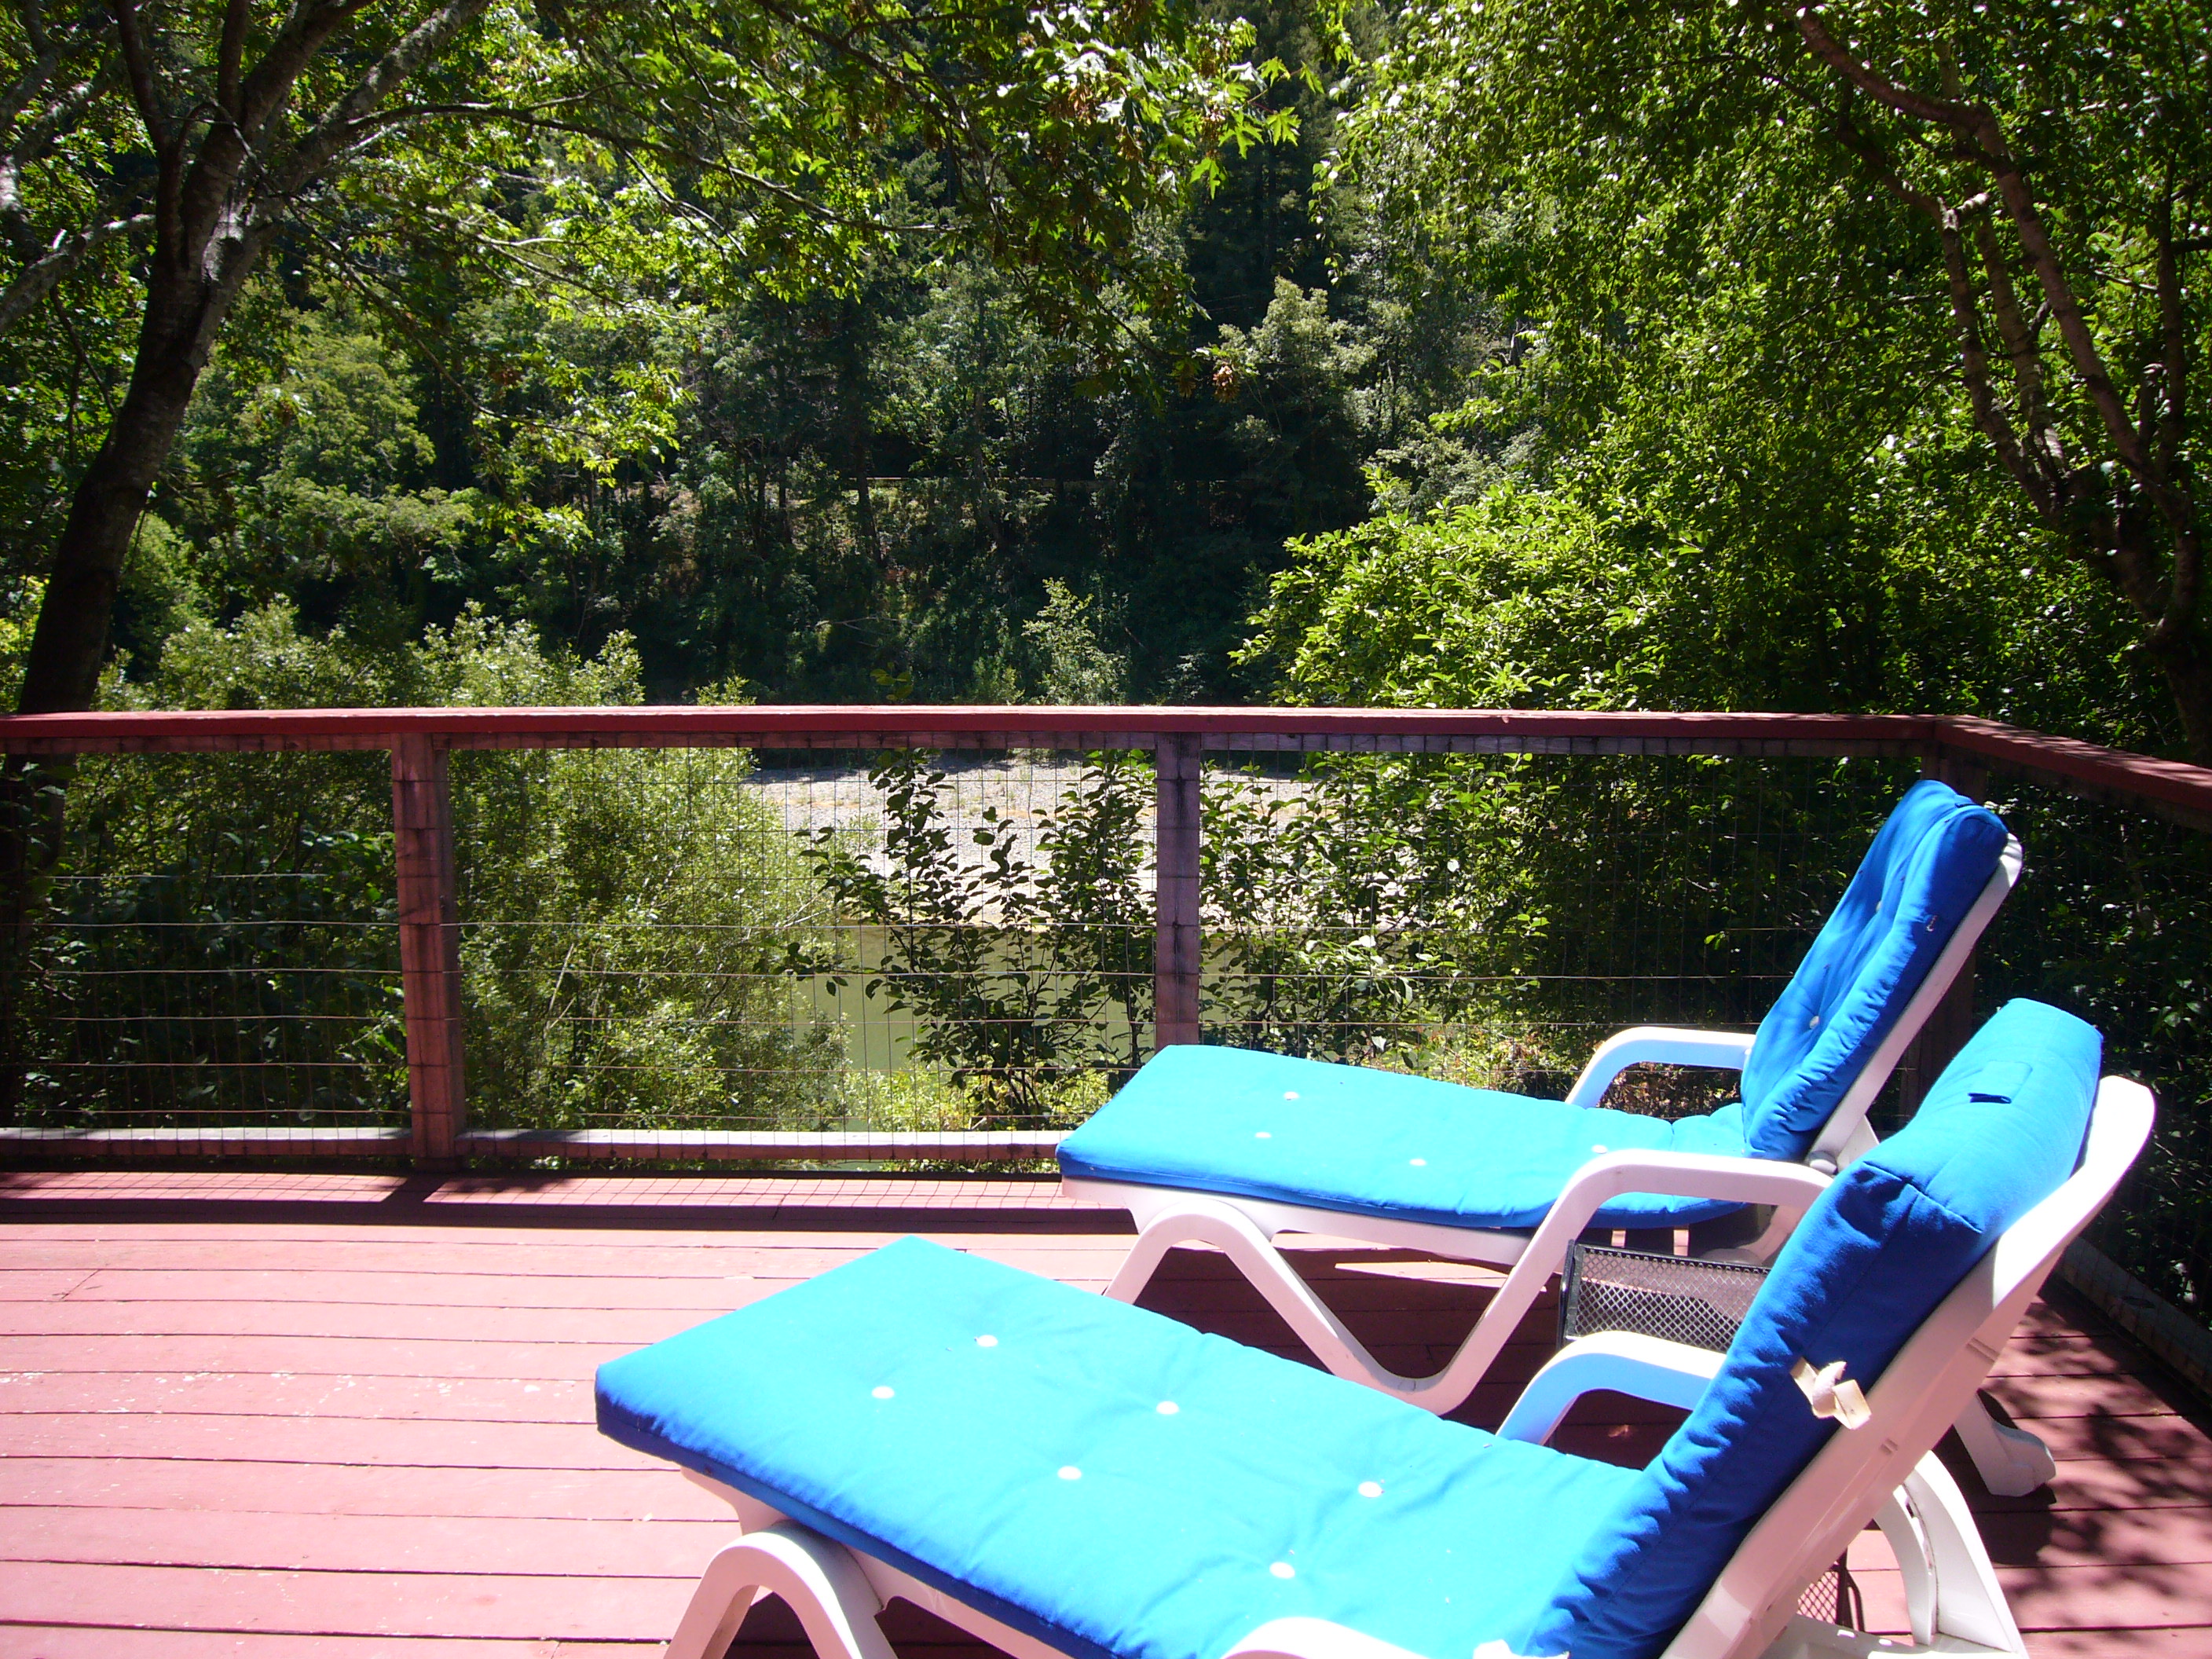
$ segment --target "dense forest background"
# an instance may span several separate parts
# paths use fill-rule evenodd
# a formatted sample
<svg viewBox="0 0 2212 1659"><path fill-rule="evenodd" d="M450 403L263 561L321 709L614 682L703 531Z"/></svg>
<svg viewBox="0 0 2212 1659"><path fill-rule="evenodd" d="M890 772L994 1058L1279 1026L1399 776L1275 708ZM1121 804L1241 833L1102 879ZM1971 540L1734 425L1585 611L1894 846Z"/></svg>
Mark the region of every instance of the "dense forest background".
<svg viewBox="0 0 2212 1659"><path fill-rule="evenodd" d="M1532 188L1437 207L1382 94L1434 70L1394 62L1390 21L1371 16L1336 36L1287 0L1259 14L1255 52L1286 66L1263 96L1297 125L1223 156L1219 179L1142 230L1181 303L1121 309L1109 331L1059 327L992 249L893 235L870 247L842 292L741 279L647 302L635 270L455 273L435 238L345 247L280 238L240 301L134 536L114 620L109 699L173 701L161 665L181 635L275 626L390 664L474 608L580 660L632 641L648 700L1324 702L1966 710L2132 746L2172 750L2183 737L2124 607L1995 465L1943 346L1937 238L1882 230L1880 269L1853 269L1841 218L1787 270L1751 239L1716 247L1684 173L1650 178L1640 223L1665 218L1656 252L1622 246L1616 292L1563 295L1610 208L1593 191L1586 226L1531 210ZM130 290L81 273L0 343L0 677L19 670L52 535L130 368ZM364 695L405 696L404 677L363 670ZM230 698L285 697L276 653L265 693L234 680ZM537 223L555 206L520 201L509 216Z"/></svg>

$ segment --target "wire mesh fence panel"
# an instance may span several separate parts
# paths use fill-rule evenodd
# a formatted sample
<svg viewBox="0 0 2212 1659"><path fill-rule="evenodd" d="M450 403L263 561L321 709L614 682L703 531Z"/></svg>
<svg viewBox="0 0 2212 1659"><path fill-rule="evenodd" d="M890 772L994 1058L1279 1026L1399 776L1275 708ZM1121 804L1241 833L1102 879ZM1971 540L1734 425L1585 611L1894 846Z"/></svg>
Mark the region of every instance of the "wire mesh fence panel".
<svg viewBox="0 0 2212 1659"><path fill-rule="evenodd" d="M130 1132L148 1147L190 1149L209 1132L280 1132L291 1145L317 1131L404 1127L407 1121L404 1031L394 903L388 775L381 754L107 757L80 762L68 779L60 848L19 958L9 965L18 984L1 1033L0 1080L10 1122L29 1132Z"/></svg>
<svg viewBox="0 0 2212 1659"><path fill-rule="evenodd" d="M453 763L471 1108L474 1127L684 1133L700 1130L945 1130L1049 1127L1079 1118L1151 1049L1152 782L1145 757L997 751L857 753L668 750L460 754Z"/></svg>
<svg viewBox="0 0 2212 1659"><path fill-rule="evenodd" d="M1911 763L1869 759L1410 755L1322 757L1297 769L1210 765L1206 816L1206 1028L1211 1040L1408 1069L1466 1083L1557 1096L1603 1036L1632 1023L1750 1027L1780 990L1890 807L1917 772ZM1726 1097L1729 1079L1640 1067L1615 1088L1614 1102L1663 1112L1697 1109Z"/></svg>
<svg viewBox="0 0 2212 1659"><path fill-rule="evenodd" d="M2036 996L2081 1015L2105 1035L2105 1071L2137 1078L2156 1091L2160 1114L2151 1147L2092 1230L2091 1239L2128 1271L2202 1322L2212 1322L2212 833L2172 823L2124 803L2087 799L2061 789L1999 779L1997 806L2027 847L2027 872L2019 896L2000 913L1982 947L1977 981L1977 1012L1985 1015L2011 995Z"/></svg>

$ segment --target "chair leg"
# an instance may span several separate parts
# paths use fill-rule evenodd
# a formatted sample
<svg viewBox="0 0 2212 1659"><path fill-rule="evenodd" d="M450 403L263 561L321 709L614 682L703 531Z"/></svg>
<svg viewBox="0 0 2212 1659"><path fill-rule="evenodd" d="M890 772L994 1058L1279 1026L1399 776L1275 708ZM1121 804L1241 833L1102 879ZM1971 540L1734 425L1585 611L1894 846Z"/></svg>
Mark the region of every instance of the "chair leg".
<svg viewBox="0 0 2212 1659"><path fill-rule="evenodd" d="M1924 1456L1900 1489L1911 1504L1934 1575L1933 1638L1977 1644L2005 1654L2025 1655L2027 1650L1974 1520L1955 1481L1932 1452Z"/></svg>
<svg viewBox="0 0 2212 1659"><path fill-rule="evenodd" d="M2030 1432L1996 1422L1978 1393L1974 1395L1954 1425L1982 1481L1993 1494L2021 1497L2047 1485L2056 1475L2056 1461L2041 1438Z"/></svg>
<svg viewBox="0 0 2212 1659"><path fill-rule="evenodd" d="M719 1551L704 1571L675 1633L664 1650L663 1659L721 1659L758 1595L781 1595L796 1613L819 1659L896 1659L875 1619L883 1606L856 1561L844 1547L789 1521L748 1535Z"/></svg>
<svg viewBox="0 0 2212 1659"><path fill-rule="evenodd" d="M1915 1644L1926 1645L1932 1642L1936 1613L1937 1582L1936 1564L1925 1528L1907 1493L1901 1489L1892 1492L1874 1517L1899 1565L1907 1607L1908 1625Z"/></svg>
<svg viewBox="0 0 2212 1659"><path fill-rule="evenodd" d="M1469 1396L1546 1282L1551 1271L1525 1254L1501 1285L1462 1347L1443 1369L1428 1377L1404 1377L1377 1362L1248 1215L1230 1205L1196 1195L1159 1212L1148 1220L1105 1293L1115 1299L1133 1303L1170 1250L1181 1244L1204 1243L1223 1250L1330 1372L1440 1414L1452 1411Z"/></svg>
<svg viewBox="0 0 2212 1659"><path fill-rule="evenodd" d="M1229 1206L1195 1197L1162 1212L1147 1223L1105 1293L1115 1300L1133 1303L1171 1249L1190 1243L1204 1243L1222 1249L1333 1374L1401 1396L1418 1385L1417 1380L1403 1377L1379 1364L1246 1214Z"/></svg>

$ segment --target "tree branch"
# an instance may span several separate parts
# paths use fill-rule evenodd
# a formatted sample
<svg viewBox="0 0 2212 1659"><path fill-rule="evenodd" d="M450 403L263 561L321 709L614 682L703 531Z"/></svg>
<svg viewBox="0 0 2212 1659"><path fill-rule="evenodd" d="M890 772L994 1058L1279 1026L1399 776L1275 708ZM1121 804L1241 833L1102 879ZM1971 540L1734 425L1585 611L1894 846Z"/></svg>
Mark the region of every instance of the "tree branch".
<svg viewBox="0 0 2212 1659"><path fill-rule="evenodd" d="M229 0L225 13L218 58L216 103L227 119L237 120L240 76L246 36L250 18L249 0Z"/></svg>
<svg viewBox="0 0 2212 1659"><path fill-rule="evenodd" d="M1987 204L1986 193L1955 208L1905 180L1877 139L1857 125L1845 106L1835 112L1836 130L1868 172L1892 195L1929 216L1937 230L1944 254L1946 287L1960 373L1978 424L2046 524L2061 526L2057 479L2048 475L2044 455L2024 455L2012 422L1993 392L1971 271L1965 255L1962 226L1966 215L1978 215ZM2007 289L1994 295L2002 335ZM2030 442L2041 451L2040 431L2031 422ZM1986 234L1986 218L1977 217L1978 228Z"/></svg>
<svg viewBox="0 0 2212 1659"><path fill-rule="evenodd" d="M1814 5L1802 5L1796 14L1800 34L1816 56L1866 94L1898 112L1969 136L1973 131L1972 112L1964 106L1942 100L1933 99L1890 82L1838 43L1824 27Z"/></svg>
<svg viewBox="0 0 2212 1659"><path fill-rule="evenodd" d="M17 258L27 265L42 258L45 252L20 202L20 170L13 157L0 160L0 234L3 234Z"/></svg>
<svg viewBox="0 0 2212 1659"><path fill-rule="evenodd" d="M9 145L8 154L19 165L45 157L64 135L74 131L112 74L112 68L105 68L91 76L75 82L50 97L45 108L29 125L20 131Z"/></svg>
<svg viewBox="0 0 2212 1659"><path fill-rule="evenodd" d="M1990 384L1987 356L1982 339L1978 304L1964 244L1964 235L1955 211L1945 210L1939 228L1961 372L1978 424L1991 441L2002 462L2017 481L2045 521L2053 528L2063 529L2063 519L2057 497L2035 465L2022 453L2010 419L1998 402Z"/></svg>
<svg viewBox="0 0 2212 1659"><path fill-rule="evenodd" d="M1846 101L1833 112L1833 122L1838 136L1859 160L1874 179L1899 200L1924 214L1940 228L1947 211L1936 197L1910 184L1897 169L1885 149L1854 119ZM1850 94L1841 94L1847 101Z"/></svg>
<svg viewBox="0 0 2212 1659"><path fill-rule="evenodd" d="M0 334L3 334L41 301L73 270L99 247L113 240L149 228L153 223L152 215L143 214L103 222L82 232L67 233L57 238L52 248L17 274L0 293Z"/></svg>
<svg viewBox="0 0 2212 1659"><path fill-rule="evenodd" d="M168 125L161 100L155 71L139 31L134 0L110 0L134 102L155 151L160 154L167 150L169 139Z"/></svg>
<svg viewBox="0 0 2212 1659"><path fill-rule="evenodd" d="M1997 242L1994 227L1985 216L1974 223L1977 247L1990 293L1994 317L2012 366L2017 416L2035 460L2047 483L2055 489L2065 471L2063 443L2048 405L2037 331L2022 312L2016 290Z"/></svg>
<svg viewBox="0 0 2212 1659"><path fill-rule="evenodd" d="M0 125L10 125L40 93L58 69L64 55L59 47L48 43L25 67L0 97Z"/></svg>
<svg viewBox="0 0 2212 1659"><path fill-rule="evenodd" d="M200 259L220 224L232 216L231 195L268 119L285 103L298 79L332 35L358 11L367 0L336 0L327 3L296 5L258 64L243 78L232 106L222 112L227 118L213 125L180 191L180 221L188 248Z"/></svg>
<svg viewBox="0 0 2212 1659"><path fill-rule="evenodd" d="M360 11L368 0L322 0L322 3L296 3L255 66L242 79L232 113L243 142L250 146L257 140L263 126L289 96L295 83L331 35Z"/></svg>
<svg viewBox="0 0 2212 1659"><path fill-rule="evenodd" d="M2126 415L2115 385L2060 264L2027 183L2016 164L2001 151L1990 158L2000 193L2086 390L2124 459L2140 474L2148 472L2139 436Z"/></svg>
<svg viewBox="0 0 2212 1659"><path fill-rule="evenodd" d="M2157 459L2162 475L2172 478L2179 461L2186 421L2186 380L2189 345L2183 298L2181 257L2173 235L2171 179L2160 199L2153 228L2157 246L2156 279L2161 326L2163 362L2160 365L2164 407L2157 421Z"/></svg>
<svg viewBox="0 0 2212 1659"><path fill-rule="evenodd" d="M1934 99L1891 83L1840 46L1826 30L1811 3L1796 11L1800 35L1816 57L1853 86L1898 113L1949 131L1958 137L1957 159L1986 167L2061 335L2075 374L2122 463L2166 523L2175 547L2175 565L2162 614L2145 643L2158 647L2168 646L2193 614L2199 574L2194 504L2184 479L2168 475L2145 446L2142 430L2133 422L2059 260L2032 190L1993 110L1984 105ZM2118 538L2120 508L2116 500L2113 534Z"/></svg>
<svg viewBox="0 0 2212 1659"><path fill-rule="evenodd" d="M45 26L43 10L37 0L21 0L18 9L27 38L34 53L43 54L50 44Z"/></svg>
<svg viewBox="0 0 2212 1659"><path fill-rule="evenodd" d="M940 222L888 222L879 218L842 214L793 188L714 156L647 139L642 141L605 127L539 115L533 107L471 103L412 104L375 112L354 122L345 151L358 150L361 141L410 120L450 116L499 120L519 127L590 138L626 155L645 155L686 168L711 173L781 201L819 223L892 234L935 234L949 228ZM666 193L653 179L644 180L671 210L720 227L701 205Z"/></svg>
<svg viewBox="0 0 2212 1659"><path fill-rule="evenodd" d="M270 187L253 210L258 217L267 202L288 200L317 176L346 147L349 130L378 108L386 97L485 9L490 0L448 0L393 46L357 80L343 98L312 126L280 164L270 170Z"/></svg>

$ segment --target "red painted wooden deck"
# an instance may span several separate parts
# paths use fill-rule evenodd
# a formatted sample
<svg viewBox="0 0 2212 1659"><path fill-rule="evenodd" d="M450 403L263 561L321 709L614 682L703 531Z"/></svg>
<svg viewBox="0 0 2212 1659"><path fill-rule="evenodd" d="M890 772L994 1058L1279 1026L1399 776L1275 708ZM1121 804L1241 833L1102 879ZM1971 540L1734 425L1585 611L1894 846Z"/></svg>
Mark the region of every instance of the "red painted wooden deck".
<svg viewBox="0 0 2212 1659"><path fill-rule="evenodd" d="M591 1371L599 1362L808 1276L910 1231L1096 1289L1127 1246L1125 1218L1062 1203L1051 1183L1030 1181L427 1177L136 1172L0 1175L0 1653L55 1659L303 1655L450 1659L644 1659L673 1626L696 1572L730 1528L720 1509L671 1469L604 1441L591 1427ZM2212 1442L2137 1351L2085 1310L2063 1301L2039 1307L2000 1363L1994 1397L2049 1440L2061 1462L2056 1489L2027 1500L1990 1499L1960 1467L2035 1654L2212 1656ZM1420 1367L1466 1329L1488 1276L1386 1252L1316 1248L1306 1261L1386 1364ZM1266 1307L1212 1256L1176 1257L1147 1302L1223 1334L1273 1346L1289 1340ZM1615 1402L1562 1431L1575 1449L1638 1460L1665 1433L1663 1415ZM888 1622L905 1659L987 1659L988 1652L908 1608ZM1874 1626L1897 1628L1893 1575L1875 1534L1853 1549ZM796 1627L772 1602L755 1611L737 1651L794 1659ZM1542 1352L1544 1308L1510 1357L1523 1376ZM1500 1383L1469 1403L1469 1420L1494 1421L1512 1389Z"/></svg>

